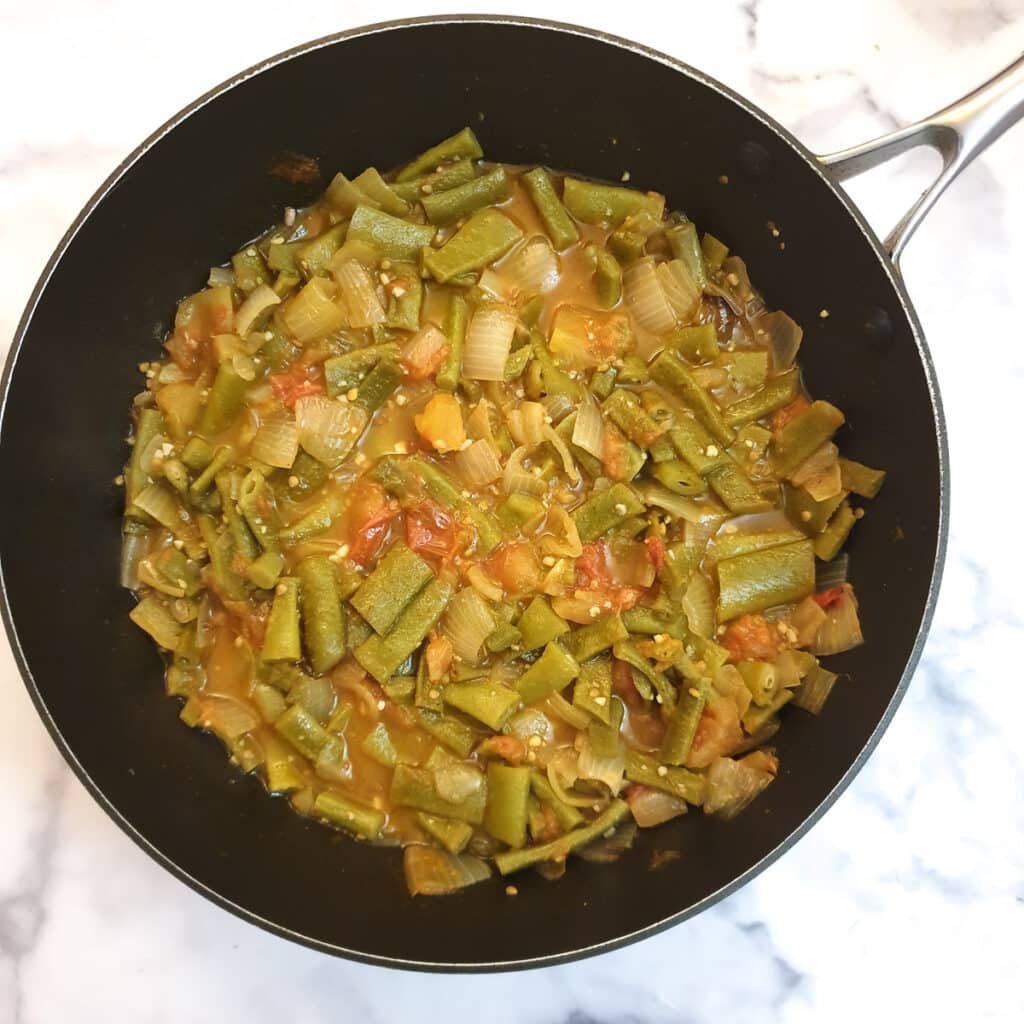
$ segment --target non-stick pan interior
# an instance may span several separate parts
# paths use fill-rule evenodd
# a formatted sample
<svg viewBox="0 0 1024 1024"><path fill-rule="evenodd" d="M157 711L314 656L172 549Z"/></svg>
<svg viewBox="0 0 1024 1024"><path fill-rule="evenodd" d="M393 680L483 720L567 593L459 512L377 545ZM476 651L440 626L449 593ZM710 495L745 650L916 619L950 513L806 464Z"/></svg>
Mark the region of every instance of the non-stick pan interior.
<svg viewBox="0 0 1024 1024"><path fill-rule="evenodd" d="M138 157L84 220L55 267L26 326L10 379L0 438L0 563L20 655L44 716L81 774L120 822L192 885L265 924L331 950L378 960L472 966L560 957L619 940L697 907L755 867L806 822L855 762L894 698L927 609L942 518L940 447L926 368L900 294L860 225L806 159L769 123L690 72L611 42L550 27L452 22L405 26L338 39L244 79L195 109ZM849 549L868 643L832 663L847 676L819 719L792 710L777 740L783 773L751 809L729 824L695 815L649 833L614 867L575 863L557 884L526 874L512 899L496 881L444 899L409 899L402 883L400 852L359 845L299 818L230 766L218 742L183 727L162 689L162 667L148 639L127 621L132 598L117 586L120 493L112 483L126 454L127 408L140 380L135 364L154 357L179 297L203 285L207 270L312 192L266 173L286 150L316 156L325 175L391 165L468 123L478 132L489 157L567 169L656 190L743 256L770 305L785 309L807 329L801 355L811 393L835 401L849 417L841 442L850 456L888 469L889 481L856 530ZM652 852L679 848L682 857L650 871Z"/></svg>

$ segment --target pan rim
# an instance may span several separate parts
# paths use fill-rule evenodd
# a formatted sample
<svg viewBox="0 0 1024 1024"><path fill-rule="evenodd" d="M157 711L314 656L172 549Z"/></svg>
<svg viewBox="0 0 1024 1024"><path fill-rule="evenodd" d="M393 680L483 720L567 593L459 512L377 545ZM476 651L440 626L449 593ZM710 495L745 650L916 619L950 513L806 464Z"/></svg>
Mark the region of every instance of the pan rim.
<svg viewBox="0 0 1024 1024"><path fill-rule="evenodd" d="M512 26L576 36L617 47L655 61L720 94L761 123L799 155L828 188L860 230L892 286L911 331L923 368L935 425L939 476L939 514L934 562L917 636L892 697L859 753L835 785L788 836L736 878L686 908L616 938L542 956L471 963L411 959L366 952L317 939L274 922L220 894L189 873L143 835L95 783L70 746L48 708L22 648L10 604L0 551L0 613L16 664L37 713L66 762L95 801L131 840L165 870L220 908L275 935L315 950L373 966L439 973L485 973L535 969L585 959L648 938L693 917L740 889L792 848L824 816L857 775L881 739L903 699L918 664L933 619L947 551L950 504L948 435L935 368L921 325L905 285L872 228L839 183L798 138L750 100L693 66L645 45L603 31L554 20L512 15L431 15L373 23L320 37L266 58L218 84L181 109L139 144L110 174L87 201L53 251L33 289L14 334L0 381L0 446L15 366L35 313L55 269L89 217L133 166L155 145L196 112L245 81L294 58L352 39L423 26L454 24L486 24Z"/></svg>

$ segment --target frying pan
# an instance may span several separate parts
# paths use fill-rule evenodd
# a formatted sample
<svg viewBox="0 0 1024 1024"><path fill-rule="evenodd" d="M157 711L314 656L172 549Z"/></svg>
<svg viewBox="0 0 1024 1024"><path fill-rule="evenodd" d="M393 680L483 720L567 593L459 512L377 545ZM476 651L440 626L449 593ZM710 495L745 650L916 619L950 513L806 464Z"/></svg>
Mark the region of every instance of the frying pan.
<svg viewBox="0 0 1024 1024"><path fill-rule="evenodd" d="M936 595L948 523L948 466L943 419L931 360L897 267L902 246L938 194L962 167L1022 113L1024 69L1021 61L951 109L874 143L820 160L750 103L688 66L626 41L573 27L523 19L473 17L399 22L339 34L273 58L202 97L147 140L104 184L72 226L46 267L22 319L6 366L0 420L0 586L5 625L32 700L64 756L99 803L142 848L195 890L255 924L327 952L384 965L433 969L480 970L535 966L592 954L641 937L697 913L750 879L808 830L860 768L896 709L917 661ZM203 285L206 269L275 220L283 206L307 203L323 185L294 186L266 172L283 151L313 155L326 172L392 165L465 124L474 126L492 159L546 165L616 181L626 168L636 186L655 189L743 256L770 306L786 310L807 328L801 357L808 387L845 410L844 452L889 471L886 486L854 533L849 549L868 644L829 663L846 678L819 717L789 714L776 740L783 770L773 786L732 823L692 815L641 835L634 848L611 867L577 861L558 883L520 875L514 900L495 881L442 899L411 899L403 888L400 851L356 844L296 815L229 764L217 740L183 728L162 687L162 666L148 638L128 622L132 597L117 586L121 494L111 483L125 456L126 409L139 384L135 363L154 357L177 299ZM941 149L945 170L885 242L880 243L838 185L842 179L919 143ZM652 852L677 848L682 856L651 871ZM785 249L764 225L779 224Z"/></svg>

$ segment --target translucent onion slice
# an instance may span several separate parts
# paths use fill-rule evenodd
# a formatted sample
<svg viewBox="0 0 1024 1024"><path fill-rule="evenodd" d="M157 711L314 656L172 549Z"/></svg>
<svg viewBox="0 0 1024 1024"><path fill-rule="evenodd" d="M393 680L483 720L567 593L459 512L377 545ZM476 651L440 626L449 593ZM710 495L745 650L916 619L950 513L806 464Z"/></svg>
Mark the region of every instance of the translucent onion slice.
<svg viewBox="0 0 1024 1024"><path fill-rule="evenodd" d="M233 287L234 283L234 274L232 269L227 267L210 267L207 283L208 287Z"/></svg>
<svg viewBox="0 0 1024 1024"><path fill-rule="evenodd" d="M467 448L456 453L455 458L456 465L465 482L472 487L480 487L489 484L502 475L502 467L495 449L491 443L483 438L474 442Z"/></svg>
<svg viewBox="0 0 1024 1024"><path fill-rule="evenodd" d="M737 761L727 757L719 757L712 762L707 772L707 786L703 807L704 813L717 815L726 819L731 819L742 810L773 781L775 774L755 753Z"/></svg>
<svg viewBox="0 0 1024 1024"><path fill-rule="evenodd" d="M267 420L262 422L251 443L251 451L254 458L271 466L282 468L291 468L297 455L299 444L299 435L297 426L293 420Z"/></svg>
<svg viewBox="0 0 1024 1024"><path fill-rule="evenodd" d="M225 739L234 739L260 726L260 719L256 712L246 703L233 697L225 696L209 696L202 700L202 716L200 724Z"/></svg>
<svg viewBox="0 0 1024 1024"><path fill-rule="evenodd" d="M500 381L504 379L504 371L516 328L517 318L513 310L503 305L489 305L479 308L472 318L466 333L462 367L464 375L472 379Z"/></svg>
<svg viewBox="0 0 1024 1024"><path fill-rule="evenodd" d="M335 284L322 277L314 277L281 308L280 318L285 328L300 345L331 333L343 325L345 321L345 311L334 302Z"/></svg>
<svg viewBox="0 0 1024 1024"><path fill-rule="evenodd" d="M501 586L490 577L479 563L475 563L466 571L466 579L475 590L488 600L499 601L503 599L504 592Z"/></svg>
<svg viewBox="0 0 1024 1024"><path fill-rule="evenodd" d="M542 554L560 557L577 558L582 552L582 544L575 521L561 505L552 504L547 513L545 533L541 537L538 544Z"/></svg>
<svg viewBox="0 0 1024 1024"><path fill-rule="evenodd" d="M339 287L339 300L345 311L349 326L356 328L368 328L385 321L385 314L372 279L369 273L361 263L353 259L333 263L331 268Z"/></svg>
<svg viewBox="0 0 1024 1024"><path fill-rule="evenodd" d="M599 782L607 787L613 796L617 796L624 782L625 746L620 739L615 754L610 757L601 757L595 753L588 736L582 735L577 737L578 756L577 769L581 778Z"/></svg>
<svg viewBox="0 0 1024 1024"><path fill-rule="evenodd" d="M656 270L654 257L646 257L630 265L624 272L624 287L627 304L633 316L642 327L657 334L664 334L676 326L676 316L667 298Z"/></svg>
<svg viewBox="0 0 1024 1024"><path fill-rule="evenodd" d="M468 854L451 854L432 846L410 845L405 848L403 865L405 878L410 895L445 895L487 879L491 874L491 870L483 860Z"/></svg>
<svg viewBox="0 0 1024 1024"><path fill-rule="evenodd" d="M175 534L181 530L182 523L188 520L188 516L181 507L174 492L162 482L156 482L145 487L135 498L133 504L171 532Z"/></svg>
<svg viewBox="0 0 1024 1024"><path fill-rule="evenodd" d="M794 705L813 714L820 713L838 679L837 675L824 669L820 666L814 666L802 682L793 699Z"/></svg>
<svg viewBox="0 0 1024 1024"><path fill-rule="evenodd" d="M268 285L261 284L256 286L246 298L235 315L235 332L243 337L252 327L256 320L268 310L281 302L280 298Z"/></svg>
<svg viewBox="0 0 1024 1024"><path fill-rule="evenodd" d="M523 401L506 414L506 420L511 434L517 445L532 446L540 443L546 438L544 433L546 410L540 402Z"/></svg>
<svg viewBox="0 0 1024 1024"><path fill-rule="evenodd" d="M573 444L599 460L603 457L604 445L604 421L596 403L589 395L580 403L571 439Z"/></svg>
<svg viewBox="0 0 1024 1024"><path fill-rule="evenodd" d="M579 483L581 477L570 450L564 441L554 430L550 425L545 423L543 438L551 444L561 459L565 473L573 484Z"/></svg>
<svg viewBox="0 0 1024 1024"><path fill-rule="evenodd" d="M368 414L362 406L330 399L323 396L305 396L295 402L295 418L299 443L307 453L326 465L335 466L350 452L367 424Z"/></svg>
<svg viewBox="0 0 1024 1024"><path fill-rule="evenodd" d="M508 291L521 296L532 296L549 292L559 283L559 261L547 239L541 236L535 236L527 241L517 249L505 260L500 269L500 276L507 284Z"/></svg>
<svg viewBox="0 0 1024 1024"><path fill-rule="evenodd" d="M691 631L702 637L709 638L713 637L715 628L715 597L714 590L707 578L701 572L694 572L691 576L681 604Z"/></svg>
<svg viewBox="0 0 1024 1024"><path fill-rule="evenodd" d="M547 482L524 468L523 461L529 453L529 449L522 445L513 451L506 464L503 476L503 486L506 494L519 493L524 493L540 497L547 493Z"/></svg>
<svg viewBox="0 0 1024 1024"><path fill-rule="evenodd" d="M686 264L679 260L672 260L658 265L656 272L666 299L678 319L688 323L696 314L703 292L695 283Z"/></svg>
<svg viewBox="0 0 1024 1024"><path fill-rule="evenodd" d="M792 367L802 342L803 329L784 312L776 311L758 317L755 324L756 328L764 331L772 356L773 367L778 371L786 370Z"/></svg>
<svg viewBox="0 0 1024 1024"><path fill-rule="evenodd" d="M548 416L550 416L553 423L557 424L563 419L573 410L574 406L573 400L567 394L554 394L546 396L542 401Z"/></svg>
<svg viewBox="0 0 1024 1024"><path fill-rule="evenodd" d="M451 642L455 655L470 664L476 664L484 641L494 629L496 624L491 610L475 588L467 587L457 592L448 605L442 623L442 629Z"/></svg>
<svg viewBox="0 0 1024 1024"><path fill-rule="evenodd" d="M140 562L144 556L149 544L149 537L147 533L138 533L123 531L122 536L120 563L120 585L127 589L137 589L139 582L138 571Z"/></svg>
<svg viewBox="0 0 1024 1024"><path fill-rule="evenodd" d="M635 823L642 828L654 827L687 813L687 802L679 797L645 786L641 786L627 798Z"/></svg>
<svg viewBox="0 0 1024 1024"><path fill-rule="evenodd" d="M811 653L821 656L839 653L855 648L864 642L858 614L857 601L850 584L844 584L842 593L838 600L825 610L825 619L819 627L813 643L809 647Z"/></svg>
<svg viewBox="0 0 1024 1024"><path fill-rule="evenodd" d="M437 327L428 323L412 336L403 348L401 357L402 362L416 379L422 379L434 372L440 364L442 357L441 353L449 348L449 341Z"/></svg>

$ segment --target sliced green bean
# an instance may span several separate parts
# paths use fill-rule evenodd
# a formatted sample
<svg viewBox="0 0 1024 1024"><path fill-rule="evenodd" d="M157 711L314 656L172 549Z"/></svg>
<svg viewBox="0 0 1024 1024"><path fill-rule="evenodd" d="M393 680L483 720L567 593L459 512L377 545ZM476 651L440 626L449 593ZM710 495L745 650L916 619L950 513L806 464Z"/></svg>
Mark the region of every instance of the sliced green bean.
<svg viewBox="0 0 1024 1024"><path fill-rule="evenodd" d="M449 801L440 796L435 786L433 773L427 769L399 763L393 771L390 793L392 803L442 817L456 819L478 825L483 823L487 796L486 786L482 785L460 802Z"/></svg>
<svg viewBox="0 0 1024 1024"><path fill-rule="evenodd" d="M814 402L791 420L777 433L769 451L769 461L773 470L778 476L787 477L816 450L831 439L836 430L846 421L843 413L830 403L818 400Z"/></svg>
<svg viewBox="0 0 1024 1024"><path fill-rule="evenodd" d="M450 347L435 377L437 388L454 393L461 376L462 357L468 316L468 308L465 298L457 291L451 291L443 325L442 332L448 341Z"/></svg>
<svg viewBox="0 0 1024 1024"><path fill-rule="evenodd" d="M689 755L700 719L710 691L710 679L704 678L699 681L680 688L679 699L665 734L660 751L660 759L665 765L683 765Z"/></svg>
<svg viewBox="0 0 1024 1024"><path fill-rule="evenodd" d="M664 207L664 197L656 193L643 193L636 190L567 177L563 181L563 201L569 212L579 221L608 228L620 225L628 218L641 213L649 213L653 218L660 220Z"/></svg>
<svg viewBox="0 0 1024 1024"><path fill-rule="evenodd" d="M486 208L472 215L461 228L438 249L430 249L423 257L425 267L436 280L445 283L461 275L482 269L508 252L523 236L522 230L498 209Z"/></svg>
<svg viewBox="0 0 1024 1024"><path fill-rule="evenodd" d="M610 615L572 631L565 640L565 645L578 662L582 663L609 649L616 643L628 638L628 633L619 614Z"/></svg>
<svg viewBox="0 0 1024 1024"><path fill-rule="evenodd" d="M334 564L324 555L312 555L298 564L296 571L300 586L300 600L303 636L310 666L318 675L327 672L343 658L346 652L345 627Z"/></svg>
<svg viewBox="0 0 1024 1024"><path fill-rule="evenodd" d="M384 258L402 261L414 261L418 259L421 247L430 245L436 233L436 228L431 225L418 225L367 206L358 206L352 216L347 235L348 239L368 243Z"/></svg>
<svg viewBox="0 0 1024 1024"><path fill-rule="evenodd" d="M451 189L422 196L420 201L429 220L435 225L450 225L485 207L492 206L507 199L510 194L510 185L507 173L502 165L492 171Z"/></svg>
<svg viewBox="0 0 1024 1024"><path fill-rule="evenodd" d="M442 695L444 703L476 719L495 731L501 731L521 703L520 694L498 683L483 680L476 682L451 683L443 688Z"/></svg>
<svg viewBox="0 0 1024 1024"><path fill-rule="evenodd" d="M494 762L487 766L487 801L483 825L492 836L514 848L522 847L526 840L527 806L531 783L531 769L527 767L515 767Z"/></svg>
<svg viewBox="0 0 1024 1024"><path fill-rule="evenodd" d="M249 383L240 376L230 362L223 362L218 368L217 373L208 395L198 431L204 437L209 438L227 429L236 419L242 408L246 391Z"/></svg>
<svg viewBox="0 0 1024 1024"><path fill-rule="evenodd" d="M569 631L569 627L564 620L553 611L545 597L539 595L533 598L518 620L517 627L521 635L522 650L529 651L546 645Z"/></svg>
<svg viewBox="0 0 1024 1024"><path fill-rule="evenodd" d="M617 483L605 490L594 494L571 514L582 542L586 543L595 540L623 522L628 517L641 514L644 510L644 506L631 489L622 483Z"/></svg>
<svg viewBox="0 0 1024 1024"><path fill-rule="evenodd" d="M814 592L814 548L810 541L800 541L730 558L718 563L718 572L720 591L718 605L718 620L724 622L744 614L761 611L771 606L798 601Z"/></svg>
<svg viewBox="0 0 1024 1024"><path fill-rule="evenodd" d="M823 561L829 561L836 557L849 535L856 520L855 514L847 502L843 502L836 511L824 531L813 540L815 555Z"/></svg>
<svg viewBox="0 0 1024 1024"><path fill-rule="evenodd" d="M261 657L265 661L298 661L302 656L301 646L297 579L287 578L280 581L277 586L275 596L267 622Z"/></svg>
<svg viewBox="0 0 1024 1024"><path fill-rule="evenodd" d="M352 802L331 791L323 791L317 795L313 805L313 813L325 822L339 827L360 837L371 841L377 839L387 817L383 812Z"/></svg>
<svg viewBox="0 0 1024 1024"><path fill-rule="evenodd" d="M735 440L735 433L725 421L721 411L709 393L698 383L685 363L675 352L665 349L650 366L651 377L671 392L677 394L718 442L724 445L730 445Z"/></svg>
<svg viewBox="0 0 1024 1024"><path fill-rule="evenodd" d="M865 498L874 498L880 490L886 475L884 471L873 469L856 461L840 457L839 462L843 489L854 493Z"/></svg>
<svg viewBox="0 0 1024 1024"><path fill-rule="evenodd" d="M462 158L475 161L483 156L483 151L474 133L468 126L453 135L423 152L403 167L396 176L396 182L406 182L432 171L441 164Z"/></svg>
<svg viewBox="0 0 1024 1024"><path fill-rule="evenodd" d="M377 633L383 636L389 632L403 611L433 576L430 566L417 554L400 542L396 542L381 559L375 569L362 583L352 596L349 601Z"/></svg>
<svg viewBox="0 0 1024 1024"><path fill-rule="evenodd" d="M577 660L555 641L548 643L540 656L517 681L516 685L522 702L530 703L544 698L563 689L576 678L580 670Z"/></svg>
<svg viewBox="0 0 1024 1024"><path fill-rule="evenodd" d="M449 853L458 854L464 849L472 837L473 831L472 826L465 822L448 819L423 812L417 812L416 817L417 822L430 836L438 841Z"/></svg>

